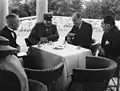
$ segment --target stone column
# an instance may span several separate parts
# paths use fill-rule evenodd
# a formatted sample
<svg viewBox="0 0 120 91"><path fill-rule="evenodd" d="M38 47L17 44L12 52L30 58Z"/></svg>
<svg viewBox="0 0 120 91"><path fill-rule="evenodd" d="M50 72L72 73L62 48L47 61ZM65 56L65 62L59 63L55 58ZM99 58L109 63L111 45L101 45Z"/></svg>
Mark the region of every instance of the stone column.
<svg viewBox="0 0 120 91"><path fill-rule="evenodd" d="M5 25L5 18L8 13L8 0L0 0L0 31Z"/></svg>
<svg viewBox="0 0 120 91"><path fill-rule="evenodd" d="M47 12L48 12L48 0L36 0L36 14L37 22L41 22L43 19L43 14Z"/></svg>

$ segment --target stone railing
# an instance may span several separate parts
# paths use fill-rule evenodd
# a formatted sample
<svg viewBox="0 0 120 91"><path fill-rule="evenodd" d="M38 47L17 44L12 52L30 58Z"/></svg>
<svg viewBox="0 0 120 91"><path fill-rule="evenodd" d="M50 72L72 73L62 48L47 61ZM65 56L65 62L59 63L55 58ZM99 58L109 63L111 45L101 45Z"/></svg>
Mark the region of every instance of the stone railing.
<svg viewBox="0 0 120 91"><path fill-rule="evenodd" d="M73 25L71 17L65 17L61 16L63 17L58 16L54 16L53 19L53 24L56 24L58 28L59 31L69 31L70 29ZM20 18L20 24L21 22L19 29L19 31L27 32L31 31L31 30L35 24L36 22L36 16L34 16L30 17ZM101 27L100 29L101 24L101 20L97 19L82 19L85 21L91 24L92 24L93 28L93 31L100 32L101 32ZM116 25L120 28L120 22L118 21L116 21Z"/></svg>
<svg viewBox="0 0 120 91"><path fill-rule="evenodd" d="M18 30L21 32L30 32L36 22L36 16L34 16L30 17L20 18L20 26Z"/></svg>
<svg viewBox="0 0 120 91"><path fill-rule="evenodd" d="M54 16L53 19L53 24L56 24L58 28L59 31L69 31L73 25L71 17L66 17ZM31 31L31 30L35 24L36 22L36 16L31 16L33 17L20 18L20 22L21 20L20 24L21 22L19 29L19 31L27 32ZM82 19L85 21L92 24L93 25L93 29L96 31L100 32L101 31L100 26L100 24L101 20L93 19L95 20L91 19Z"/></svg>
<svg viewBox="0 0 120 91"><path fill-rule="evenodd" d="M63 17L59 16L54 16L53 19L53 24L56 24L57 26L57 27L60 37L64 37L71 29L73 25L72 18L70 17L65 17L61 16ZM20 18L20 26L18 32L18 36L23 37L27 37L32 29L36 22L36 16L31 16L33 17ZM93 38L97 40L101 40L101 37L103 32L101 28L101 20L97 19L82 19L85 21L91 24L93 28ZM116 25L120 28L120 21L116 21Z"/></svg>

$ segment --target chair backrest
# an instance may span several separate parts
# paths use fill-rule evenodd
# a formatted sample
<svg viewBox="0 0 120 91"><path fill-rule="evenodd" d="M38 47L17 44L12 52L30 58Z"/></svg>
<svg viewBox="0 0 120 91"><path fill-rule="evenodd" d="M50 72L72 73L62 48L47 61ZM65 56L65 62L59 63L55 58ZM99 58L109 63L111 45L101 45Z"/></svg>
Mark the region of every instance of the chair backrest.
<svg viewBox="0 0 120 91"><path fill-rule="evenodd" d="M28 47L32 45L30 41L29 42L28 38L25 38L25 42Z"/></svg>
<svg viewBox="0 0 120 91"><path fill-rule="evenodd" d="M90 56L86 56L86 67L87 69L91 69L104 70L112 70L116 69L117 63L111 59L103 57Z"/></svg>
<svg viewBox="0 0 120 91"><path fill-rule="evenodd" d="M48 91L47 88L47 86L42 83L35 80L30 79L28 80L29 86L29 91Z"/></svg>
<svg viewBox="0 0 120 91"><path fill-rule="evenodd" d="M52 68L59 64L62 60L60 57L60 56L53 55L45 52L46 51L42 51L42 54L41 53L40 49L39 51L38 48L33 47L29 47L27 54L28 54L27 57L28 55L27 59L28 63L25 63L28 65L25 65L29 67L28 68L31 66L33 68L35 68L39 69L37 68L42 69L47 69ZM32 65L29 64L31 63ZM54 61L53 59L54 57ZM34 63L34 67L33 66Z"/></svg>
<svg viewBox="0 0 120 91"><path fill-rule="evenodd" d="M116 62L112 61L111 59L100 57L90 56L92 57L88 56L90 57L86 57L86 69L78 69L80 68L73 69L73 76L72 78L73 82L78 82L82 84L84 90L82 91L104 91L106 88L111 77L112 76L113 76L116 70L117 66Z"/></svg>
<svg viewBox="0 0 120 91"><path fill-rule="evenodd" d="M21 91L21 86L19 78L12 72L6 70L0 69L0 91Z"/></svg>
<svg viewBox="0 0 120 91"><path fill-rule="evenodd" d="M25 68L25 71L28 77L28 79L31 79L36 80L42 82L46 85L49 85L53 82L58 80L62 74L64 65L64 63L62 62L56 66L52 68L40 70L39 69L35 69Z"/></svg>
<svg viewBox="0 0 120 91"><path fill-rule="evenodd" d="M24 63L22 64L24 64L24 68L25 68L38 69L39 67L37 64L37 63L34 57L31 57L31 55L26 55L28 56L23 56Z"/></svg>

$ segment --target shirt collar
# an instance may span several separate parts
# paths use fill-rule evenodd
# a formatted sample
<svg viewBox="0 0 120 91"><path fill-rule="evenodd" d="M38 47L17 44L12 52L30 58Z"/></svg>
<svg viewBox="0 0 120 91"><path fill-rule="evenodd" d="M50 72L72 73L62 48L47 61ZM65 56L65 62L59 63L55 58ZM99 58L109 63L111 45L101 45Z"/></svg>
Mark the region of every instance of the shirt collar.
<svg viewBox="0 0 120 91"><path fill-rule="evenodd" d="M7 28L11 31L15 31L13 29L7 26Z"/></svg>
<svg viewBox="0 0 120 91"><path fill-rule="evenodd" d="M83 23L83 22L82 20L80 26L79 24L79 29L80 29Z"/></svg>

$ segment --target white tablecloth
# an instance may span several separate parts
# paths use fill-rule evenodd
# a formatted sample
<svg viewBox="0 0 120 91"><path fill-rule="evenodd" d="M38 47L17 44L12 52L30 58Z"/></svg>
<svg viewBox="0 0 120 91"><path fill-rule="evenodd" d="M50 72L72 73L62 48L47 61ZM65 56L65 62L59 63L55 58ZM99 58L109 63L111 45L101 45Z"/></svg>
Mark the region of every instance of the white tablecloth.
<svg viewBox="0 0 120 91"><path fill-rule="evenodd" d="M68 84L70 80L70 76L72 73L72 69L75 68L79 67L80 68L85 68L85 57L93 54L91 52L89 49L87 49L80 47L80 49L76 48L78 47L73 45L68 44L64 45L64 48L62 49L55 49L53 48L57 45L59 45L55 43L51 45L49 44L42 45L41 47L38 47L38 45L36 45L32 47L29 50L35 57L40 68L50 68L54 66L59 63L60 60L61 62L61 59L64 63L64 82L61 84L66 87Z"/></svg>

